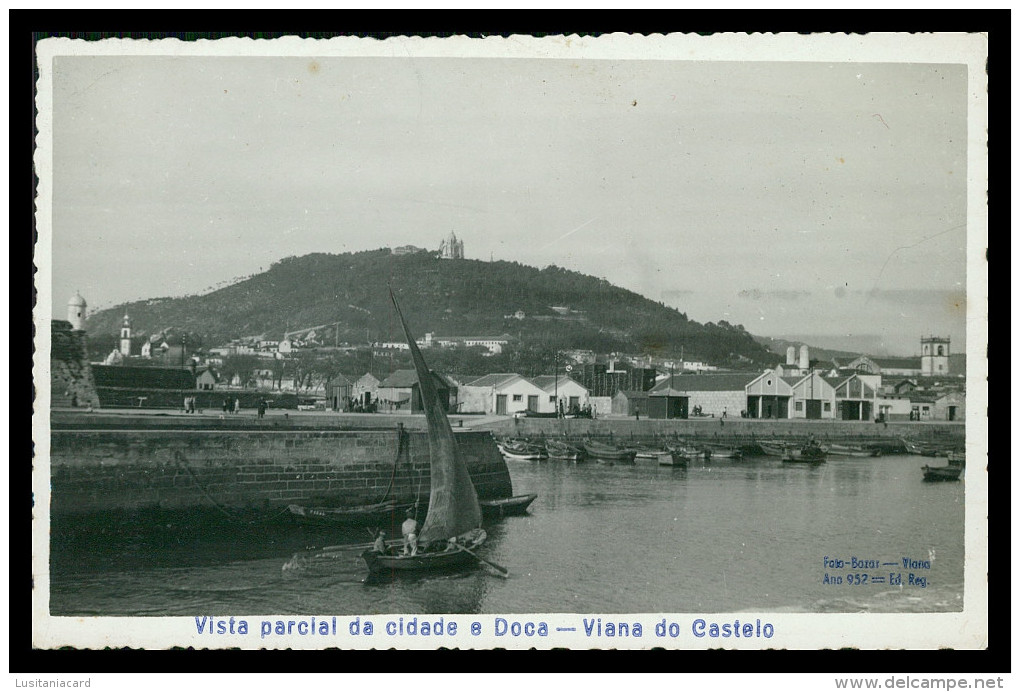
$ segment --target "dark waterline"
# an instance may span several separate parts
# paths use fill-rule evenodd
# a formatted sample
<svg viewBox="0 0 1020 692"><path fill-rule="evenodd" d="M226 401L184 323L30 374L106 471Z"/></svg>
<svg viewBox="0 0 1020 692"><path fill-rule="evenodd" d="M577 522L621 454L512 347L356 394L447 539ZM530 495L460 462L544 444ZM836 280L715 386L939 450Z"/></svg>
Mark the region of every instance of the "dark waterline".
<svg viewBox="0 0 1020 692"><path fill-rule="evenodd" d="M963 610L964 483L923 483L921 466L939 461L913 455L872 458L835 458L818 467L788 465L770 458L700 462L685 470L640 460L633 466L584 463L508 461L516 493L539 493L528 515L490 523L483 556L510 569L510 579L499 579L483 566L457 574L368 582L359 549L333 551L328 558L301 559L282 569L303 547L366 542L370 536L364 528L339 531L276 526L187 535L173 529L112 541L54 545L51 579L51 612L56 615L359 614L393 613L672 612L938 612ZM885 576L891 572L902 574L903 584L846 584L847 575ZM834 568L836 559L898 563L876 569ZM930 564L928 568L904 569L902 558ZM926 580L925 588L907 583L909 573ZM825 575L844 578L843 584L824 584Z"/></svg>

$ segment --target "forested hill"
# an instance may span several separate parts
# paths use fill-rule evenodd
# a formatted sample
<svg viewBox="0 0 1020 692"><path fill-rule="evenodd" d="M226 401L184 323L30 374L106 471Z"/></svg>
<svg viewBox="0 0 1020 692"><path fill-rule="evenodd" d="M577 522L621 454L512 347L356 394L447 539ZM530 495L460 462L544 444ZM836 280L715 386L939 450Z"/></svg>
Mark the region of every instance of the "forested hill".
<svg viewBox="0 0 1020 692"><path fill-rule="evenodd" d="M193 335L205 346L219 345L239 337L260 335L279 340L286 331L339 323L338 335L333 327L317 332L320 339L328 333L328 342L400 341L402 337L387 295L391 285L411 328L420 339L427 331L439 336L512 335L524 343L559 349L590 349L598 353L619 352L678 357L683 346L684 357L717 363L738 362L773 363L779 360L738 325L695 323L679 311L597 278L553 266L540 269L506 261L443 260L428 252L396 256L387 249L337 255L315 254L281 260L265 272L209 294L132 302L90 315L86 329L93 338L116 334L124 314L130 315L135 334L150 334L169 328Z"/></svg>

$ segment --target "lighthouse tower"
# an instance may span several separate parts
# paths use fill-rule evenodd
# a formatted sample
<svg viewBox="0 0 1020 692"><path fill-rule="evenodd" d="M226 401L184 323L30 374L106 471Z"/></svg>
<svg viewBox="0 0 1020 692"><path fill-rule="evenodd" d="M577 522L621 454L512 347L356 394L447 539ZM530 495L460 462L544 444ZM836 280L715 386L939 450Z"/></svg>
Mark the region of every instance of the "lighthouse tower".
<svg viewBox="0 0 1020 692"><path fill-rule="evenodd" d="M120 332L120 344L119 348L120 352L123 356L131 356L131 324L129 316L125 314L123 323Z"/></svg>
<svg viewBox="0 0 1020 692"><path fill-rule="evenodd" d="M69 299L67 317L72 326L72 330L81 331L85 329L85 322L87 314L87 304L84 298L77 292Z"/></svg>

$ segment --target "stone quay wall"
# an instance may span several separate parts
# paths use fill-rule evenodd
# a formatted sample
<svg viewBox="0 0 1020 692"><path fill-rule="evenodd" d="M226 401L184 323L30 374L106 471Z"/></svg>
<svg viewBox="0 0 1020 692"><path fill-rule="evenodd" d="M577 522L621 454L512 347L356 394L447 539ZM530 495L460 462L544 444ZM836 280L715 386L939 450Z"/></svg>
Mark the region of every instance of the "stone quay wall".
<svg viewBox="0 0 1020 692"><path fill-rule="evenodd" d="M376 503L388 497L401 502L428 501L430 485L428 440L424 432L393 428L388 430L337 431L309 430L204 430L58 429L51 431L51 516L56 520L111 513L141 519L161 512L219 514L227 518L268 518L286 513L287 504L310 506L343 506ZM489 432L469 431L456 434L480 499L506 498L513 494L508 470Z"/></svg>
<svg viewBox="0 0 1020 692"><path fill-rule="evenodd" d="M733 418L663 419L646 419L643 415L639 421L631 418L565 419L520 418L503 420L492 424L490 428L496 436L544 437L565 436L569 438L617 438L621 440L679 436L738 442L745 442L753 438L793 437L798 438L813 436L826 440L865 441L877 438L900 439L937 442L941 440L963 441L965 434L965 425L961 422L889 422L883 425L868 421L817 420L797 419L768 420Z"/></svg>

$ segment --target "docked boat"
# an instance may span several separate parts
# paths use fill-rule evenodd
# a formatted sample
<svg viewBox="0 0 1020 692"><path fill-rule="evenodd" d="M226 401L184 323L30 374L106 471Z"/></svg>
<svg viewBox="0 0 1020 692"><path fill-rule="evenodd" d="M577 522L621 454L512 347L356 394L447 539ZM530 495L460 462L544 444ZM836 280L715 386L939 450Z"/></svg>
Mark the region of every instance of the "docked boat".
<svg viewBox="0 0 1020 692"><path fill-rule="evenodd" d="M914 442L905 438L901 439L908 453L916 455L933 457L939 455L939 449L933 445Z"/></svg>
<svg viewBox="0 0 1020 692"><path fill-rule="evenodd" d="M510 441L498 441L497 445L503 455L507 458L521 460L539 460L547 457L544 447L539 445L523 441L512 440Z"/></svg>
<svg viewBox="0 0 1020 692"><path fill-rule="evenodd" d="M711 458L722 459L743 459L743 452L738 448L733 447L710 445L712 446L705 447L711 451Z"/></svg>
<svg viewBox="0 0 1020 692"><path fill-rule="evenodd" d="M783 457L783 463L792 463L816 465L826 462L826 452L820 446L810 444L798 449L791 449L786 452Z"/></svg>
<svg viewBox="0 0 1020 692"><path fill-rule="evenodd" d="M634 463L636 452L632 449L623 448L590 440L584 441L584 448L588 456L598 459L628 464Z"/></svg>
<svg viewBox="0 0 1020 692"><path fill-rule="evenodd" d="M825 449L829 456L850 457L873 457L880 456L882 450L876 449L871 449L862 447L837 444L829 444Z"/></svg>
<svg viewBox="0 0 1020 692"><path fill-rule="evenodd" d="M583 461L585 457L585 450L560 440L547 440L545 444L546 452L550 459L557 459L578 462Z"/></svg>
<svg viewBox="0 0 1020 692"><path fill-rule="evenodd" d="M662 457L670 455L666 449L660 448L655 448L643 446L636 446L632 448L635 453L635 460L652 461L659 461Z"/></svg>
<svg viewBox="0 0 1020 692"><path fill-rule="evenodd" d="M357 506L337 507L308 507L292 504L287 508L291 516L301 523L312 525L388 526L398 524L411 504L400 504L390 501L380 503Z"/></svg>
<svg viewBox="0 0 1020 692"><path fill-rule="evenodd" d="M964 467L961 465L950 465L939 467L934 467L926 465L922 467L923 473L923 480L927 482L955 481L959 480Z"/></svg>
<svg viewBox="0 0 1020 692"><path fill-rule="evenodd" d="M659 466L688 467L691 461L691 456L681 448L675 448L669 447L665 455L659 457Z"/></svg>
<svg viewBox="0 0 1020 692"><path fill-rule="evenodd" d="M409 346L419 385L426 418L430 465L430 498L426 515L417 537L418 551L414 554L393 554L391 548L385 551L367 550L361 554L371 575L379 576L410 572L419 574L458 569L480 562L493 566L505 576L507 571L472 552L483 544L487 535L481 528L482 512L475 489L436 390L433 378L391 292L390 296Z"/></svg>
<svg viewBox="0 0 1020 692"><path fill-rule="evenodd" d="M506 516L526 514L528 508L535 499L537 499L537 494L526 494L511 497L491 500L480 500L479 502L484 518L498 518Z"/></svg>
<svg viewBox="0 0 1020 692"><path fill-rule="evenodd" d="M787 453L789 447L785 444L773 442L759 442L758 444L761 449L766 455L771 456L784 457Z"/></svg>

